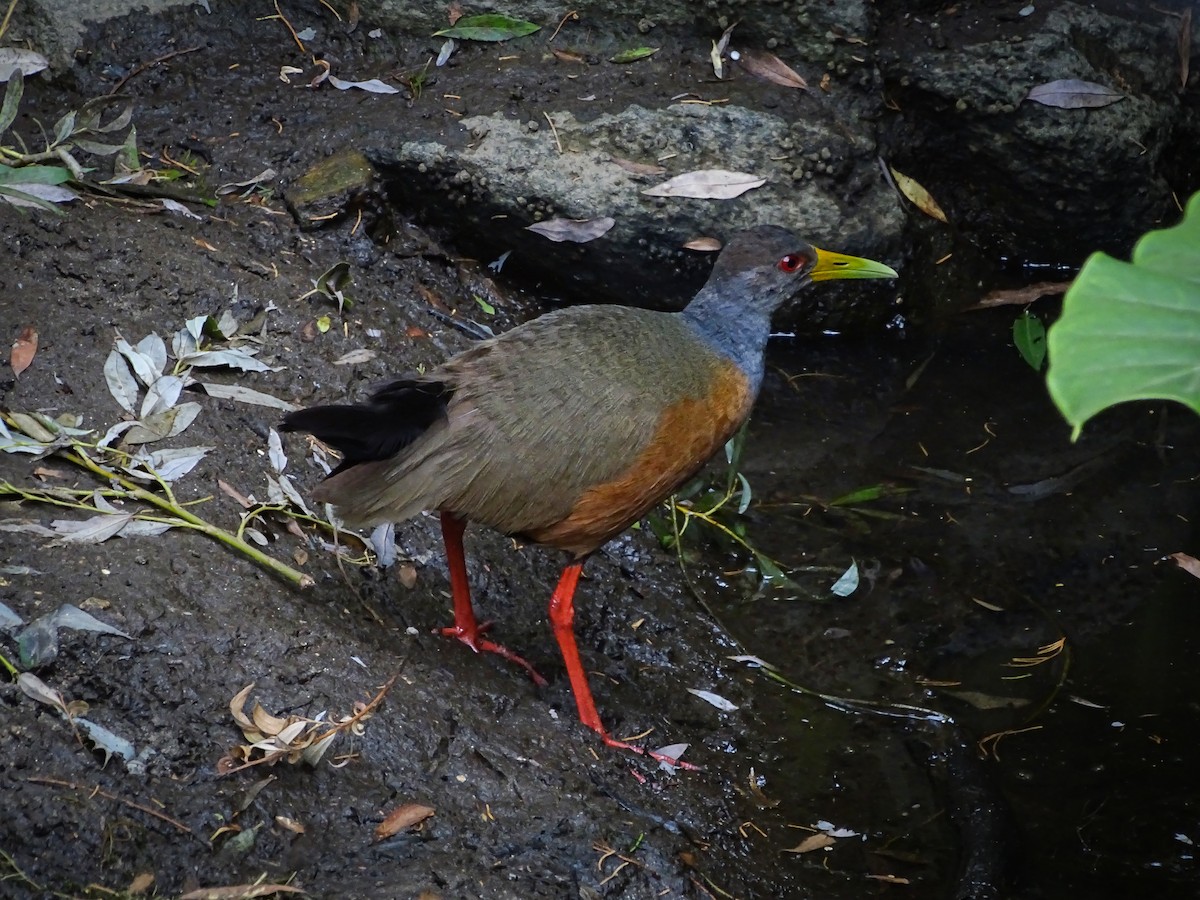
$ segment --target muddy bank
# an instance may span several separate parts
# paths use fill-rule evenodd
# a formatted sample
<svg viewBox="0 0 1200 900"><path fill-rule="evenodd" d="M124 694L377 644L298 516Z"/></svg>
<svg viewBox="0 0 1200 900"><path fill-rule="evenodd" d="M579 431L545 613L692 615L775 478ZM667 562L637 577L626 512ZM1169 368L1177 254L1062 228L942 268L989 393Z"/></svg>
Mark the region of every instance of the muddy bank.
<svg viewBox="0 0 1200 900"><path fill-rule="evenodd" d="M1195 539L1186 521L1195 498L1183 449L1195 440L1191 421L1140 414L1109 420L1089 444L1070 448L1034 374L998 351L1012 322L996 318L910 338L803 344L776 356L744 466L759 501L748 518L758 547L803 572L802 591L760 592L744 557L706 540L713 563L688 566L710 609L699 607L677 565L645 529L627 534L590 562L576 627L601 708L614 733L660 745L681 741L704 774L675 774L599 747L580 725L543 614L560 560L491 534L470 534L471 573L481 612L551 680L542 692L512 668L431 635L450 615L437 525L423 517L398 529L402 565L387 573L337 564L331 553L274 525L267 549L317 580L301 594L203 537L183 531L70 549L0 531L5 561L40 572L4 574L3 602L29 621L65 602L83 606L131 638L63 630L58 658L38 675L136 748L137 767L91 750L56 713L4 684L2 869L17 896L123 888L148 871L168 897L197 886L291 879L318 897L858 896L895 877L912 897L1004 885L1010 896L1050 896L1155 869L1159 896L1186 896L1188 864L1172 834L1194 817L1181 748L1194 736L1194 710L1160 671L1119 684L1095 674L1115 670L1125 620L1143 647L1170 648L1145 612L1179 622L1158 557ZM708 91L706 47L658 25L667 46L643 69L605 67L602 49L638 35L585 31L571 42L596 48L598 62L578 69L474 47L408 99L285 85L278 67L308 64L278 21L198 7L94 30L72 69L31 84L16 128L24 136L128 76L140 146L153 166L191 165L204 189L277 170L253 203L225 201L197 221L126 201L74 203L61 218L0 208L6 242L0 276L7 327L37 326L41 347L27 372L0 380L4 408L82 414L84 426L103 430L123 416L102 375L115 335L171 334L193 316L231 311L242 324L267 311L259 358L280 371L210 376L297 403L354 395L391 372L431 365L470 344L462 319L500 331L534 311L542 280L515 254L498 279L485 268L507 245L452 226L487 196L449 197L436 226L436 191L424 190L427 219L414 224L394 184L376 184L319 231L298 228L280 195L333 149L390 147L415 135L463 144L467 114L538 122L550 97L605 96L619 118L634 99L662 111L681 88ZM348 764L217 775L217 762L242 739L227 704L247 683L269 711L343 715L394 675L397 681L361 736L336 745ZM234 528L243 509L216 481L265 496L274 410L197 395L202 412L178 444L214 447L177 490L208 518ZM1000 729L1024 726L1029 709L985 711L928 687L929 678L1000 698L1018 695L999 664L1059 638L1058 623L1084 646L1082 698L1105 708L1055 705L1047 739L1008 737L999 763L966 764L958 749ZM425 37L348 35L315 3L287 11L299 28L315 26L351 77L413 78L440 43ZM811 698L796 698L729 657L747 649L781 664L790 679L841 694L928 707L962 727L831 711ZM1101 838L1102 861L1071 846L1081 822L1091 828L1105 802L1141 821L1156 804L1170 811L1134 850ZM918 494L886 503L887 518L824 511L823 503L869 483L897 480ZM815 102L738 78L728 91L790 123ZM826 590L851 558L880 561L876 586L835 607ZM835 196L849 183L878 198L863 157L841 168L817 157L811 178ZM636 251L666 283L704 270L669 243ZM372 833L387 811L407 802L436 811L418 828L377 844ZM339 261L350 263L352 308L342 314L312 283ZM319 477L301 441L289 441L289 471L305 494ZM100 486L67 464L49 458L48 485ZM843 832L831 849L790 854L824 822ZM0 456L3 478L36 487L29 457ZM1051 660L1022 698L1029 703L1052 691L1064 663ZM48 522L64 513L8 503L4 517ZM740 708L723 713L686 690L714 690ZM1156 771L1143 801L1124 789L1142 768ZM1145 711L1162 715L1162 727L1110 728ZM594 100L565 103L575 120L599 120ZM1015 499L1010 486L1042 486L1042 505ZM770 503L814 509L787 526ZM695 221L728 228L727 212L695 209ZM1021 24L997 13L980 41ZM644 140L644 123L615 131L632 148ZM918 222L920 254L945 250ZM868 70L860 107L881 107ZM1088 734L1096 758L1070 737L1076 728ZM998 623L974 599L1005 608ZM555 299L579 300L564 278ZM894 312L880 296L855 302Z"/></svg>

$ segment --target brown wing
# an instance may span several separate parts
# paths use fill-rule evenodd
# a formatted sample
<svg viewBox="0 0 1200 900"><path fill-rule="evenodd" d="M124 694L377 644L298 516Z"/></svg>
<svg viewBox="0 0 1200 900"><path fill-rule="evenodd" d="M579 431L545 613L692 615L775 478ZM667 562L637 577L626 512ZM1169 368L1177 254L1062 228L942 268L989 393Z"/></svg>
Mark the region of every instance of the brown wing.
<svg viewBox="0 0 1200 900"><path fill-rule="evenodd" d="M678 315L611 306L589 306L551 313L456 357L429 376L452 390L445 416L393 459L361 463L324 482L320 494L336 501L347 520L360 525L402 520L424 509L443 509L508 533L521 534L578 553L586 553L623 528L703 464L747 415L751 401L745 379L732 365L701 342Z"/></svg>

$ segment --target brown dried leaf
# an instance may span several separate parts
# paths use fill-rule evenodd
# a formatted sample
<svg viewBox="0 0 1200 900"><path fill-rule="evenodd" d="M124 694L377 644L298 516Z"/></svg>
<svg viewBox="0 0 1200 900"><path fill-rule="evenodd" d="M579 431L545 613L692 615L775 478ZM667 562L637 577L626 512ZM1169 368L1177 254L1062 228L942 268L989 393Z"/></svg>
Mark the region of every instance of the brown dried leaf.
<svg viewBox="0 0 1200 900"><path fill-rule="evenodd" d="M38 332L31 326L27 326L21 331L11 347L10 363L15 376L20 376L31 364L38 348Z"/></svg>
<svg viewBox="0 0 1200 900"><path fill-rule="evenodd" d="M655 176L663 174L667 171L664 167L656 164L645 164L617 157L611 157L612 161L621 168L637 176Z"/></svg>
<svg viewBox="0 0 1200 900"><path fill-rule="evenodd" d="M808 85L805 79L788 66L774 54L766 51L742 51L737 61L746 72L754 76L787 88L807 90Z"/></svg>
<svg viewBox="0 0 1200 900"><path fill-rule="evenodd" d="M586 58L580 53L552 48L553 55L559 60L564 62L579 63L586 64Z"/></svg>
<svg viewBox="0 0 1200 900"><path fill-rule="evenodd" d="M714 41L710 56L716 78L720 79L723 78L723 57L729 42L732 33L738 23L736 22L725 29L718 41Z"/></svg>
<svg viewBox="0 0 1200 900"><path fill-rule="evenodd" d="M416 825L435 814L435 809L415 803L407 803L390 812L376 828L374 834L377 841L385 839Z"/></svg>
<svg viewBox="0 0 1200 900"><path fill-rule="evenodd" d="M811 835L803 840L795 847L787 849L783 852L802 854L825 848L835 844L836 840L828 835L823 833L817 833Z"/></svg>
<svg viewBox="0 0 1200 900"><path fill-rule="evenodd" d="M1191 34L1192 28L1192 11L1190 7L1181 15L1178 49L1180 64L1180 93L1186 89L1190 73Z"/></svg>
<svg viewBox="0 0 1200 900"><path fill-rule="evenodd" d="M415 587L418 577L417 568L411 564L406 563L397 567L397 577L403 587L410 590Z"/></svg>
<svg viewBox="0 0 1200 900"><path fill-rule="evenodd" d="M693 250L705 252L716 252L722 249L722 244L718 239L711 237L698 237L689 240L682 245L683 248Z"/></svg>
<svg viewBox="0 0 1200 900"><path fill-rule="evenodd" d="M201 888L188 892L181 896L178 900L253 900L279 893L307 893L302 889L291 885L267 883L254 883L249 884Z"/></svg>
<svg viewBox="0 0 1200 900"><path fill-rule="evenodd" d="M1170 554L1170 558L1181 568L1190 574L1194 577L1200 578L1200 561L1188 554L1181 552Z"/></svg>
<svg viewBox="0 0 1200 900"><path fill-rule="evenodd" d="M43 704L57 708L70 717L67 710L67 705L61 693L50 687L35 675L29 672L23 672L18 677L18 687L25 695Z"/></svg>
<svg viewBox="0 0 1200 900"><path fill-rule="evenodd" d="M137 875L126 889L126 893L134 896L145 893L153 884L155 880L154 874L150 872L144 872Z"/></svg>
<svg viewBox="0 0 1200 900"><path fill-rule="evenodd" d="M889 166L890 171L900 192L922 211L928 215L944 223L949 223L946 215L940 206L923 186L914 179L901 173Z"/></svg>
<svg viewBox="0 0 1200 900"><path fill-rule="evenodd" d="M253 730L254 726L249 717L246 716L243 710L244 705L250 693L254 687L254 683L250 683L232 698L229 705L230 711L232 716L243 731L249 730Z"/></svg>
<svg viewBox="0 0 1200 900"><path fill-rule="evenodd" d="M448 313L452 311L439 295L431 289L421 284L417 284L417 290L422 299L428 304L438 310Z"/></svg>
<svg viewBox="0 0 1200 900"><path fill-rule="evenodd" d="M277 815L274 820L276 824L283 828L296 834L304 834L306 830L305 826L296 820L286 816L281 815Z"/></svg>
<svg viewBox="0 0 1200 900"><path fill-rule="evenodd" d="M452 0L448 8L447 13L449 24L452 27L464 14L463 10L458 0Z"/></svg>
<svg viewBox="0 0 1200 900"><path fill-rule="evenodd" d="M1106 106L1124 99L1125 95L1099 84L1075 79L1063 79L1036 86L1030 90L1025 99L1051 107L1067 109L1097 108Z"/></svg>
<svg viewBox="0 0 1200 900"><path fill-rule="evenodd" d="M982 309L1008 305L1027 305L1044 296L1063 294L1071 285L1072 281L1047 281L1031 284L1020 288L995 290L988 293L974 306L969 309Z"/></svg>
<svg viewBox="0 0 1200 900"><path fill-rule="evenodd" d="M248 509L254 505L248 498L222 479L218 479L217 482L219 490L228 496L244 508Z"/></svg>
<svg viewBox="0 0 1200 900"><path fill-rule="evenodd" d="M614 227L616 221L612 218L605 216L585 220L556 218L534 223L525 228L554 242L587 243L602 236Z"/></svg>

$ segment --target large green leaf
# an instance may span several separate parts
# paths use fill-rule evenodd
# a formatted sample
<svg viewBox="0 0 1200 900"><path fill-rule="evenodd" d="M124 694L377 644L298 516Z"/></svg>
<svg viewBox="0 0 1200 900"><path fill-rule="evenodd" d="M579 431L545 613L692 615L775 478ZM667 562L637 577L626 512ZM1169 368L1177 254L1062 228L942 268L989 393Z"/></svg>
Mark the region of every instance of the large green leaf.
<svg viewBox="0 0 1200 900"><path fill-rule="evenodd" d="M14 183L58 185L70 180L71 172L62 166L31 165L19 167L11 167L0 163L0 184Z"/></svg>
<svg viewBox="0 0 1200 900"><path fill-rule="evenodd" d="M499 14L482 14L460 18L453 26L434 32L435 36L478 41L497 42L527 35L540 30L540 26L534 23Z"/></svg>
<svg viewBox="0 0 1200 900"><path fill-rule="evenodd" d="M1171 228L1147 233L1136 246L1130 264L1097 252L1090 257L1066 295L1060 319L1050 328L1048 339L1050 365L1046 382L1054 402L1073 427L1073 439L1087 420L1109 406L1131 400L1162 399L1179 401L1200 414L1200 192L1190 199L1183 221Z"/></svg>

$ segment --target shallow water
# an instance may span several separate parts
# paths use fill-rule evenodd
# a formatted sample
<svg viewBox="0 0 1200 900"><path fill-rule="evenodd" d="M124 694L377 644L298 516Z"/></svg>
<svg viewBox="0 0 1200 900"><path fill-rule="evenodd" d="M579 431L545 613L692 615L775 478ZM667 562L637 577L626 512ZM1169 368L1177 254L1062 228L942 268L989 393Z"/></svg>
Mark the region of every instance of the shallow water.
<svg viewBox="0 0 1200 900"><path fill-rule="evenodd" d="M1191 689L1200 670L1200 615L1194 581L1163 556L1194 550L1196 418L1182 408L1143 403L1112 411L1089 423L1075 445L1043 386L1007 340L1011 312L1002 310L949 320L936 338L895 341L780 342L773 350L774 372L755 415L742 467L757 500L743 518L748 542L787 566L807 567L790 586L755 593L753 574L729 575L729 590L706 590L703 597L745 650L777 665L787 678L811 690L865 701L919 705L953 720L942 724L841 710L762 678L756 693L761 717L784 725L764 788L799 826L823 820L864 834L796 858L805 883L827 896L862 896L865 873L907 877L923 896L1024 897L1196 896L1200 802L1192 753L1200 734L1200 708ZM851 491L878 483L909 491L846 510L822 506ZM875 575L848 598L834 596L828 589L852 560ZM728 570L740 563L715 547Z"/></svg>

